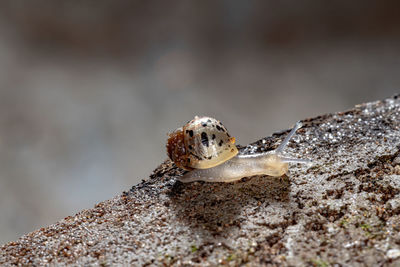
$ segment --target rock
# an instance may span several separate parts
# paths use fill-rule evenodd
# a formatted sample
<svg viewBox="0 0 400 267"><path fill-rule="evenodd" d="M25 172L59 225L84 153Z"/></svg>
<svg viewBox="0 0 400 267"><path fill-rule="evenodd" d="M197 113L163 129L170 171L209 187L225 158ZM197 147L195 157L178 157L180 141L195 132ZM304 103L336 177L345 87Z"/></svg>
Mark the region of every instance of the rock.
<svg viewBox="0 0 400 267"><path fill-rule="evenodd" d="M389 251L388 249L387 256L390 259L396 259L400 257L400 250L398 249L390 249Z"/></svg>
<svg viewBox="0 0 400 267"><path fill-rule="evenodd" d="M385 100L359 105L348 111L303 120L304 126L289 147L286 153L313 160L313 166L292 165L287 176L282 178L260 177L249 177L233 183L213 183L197 182L182 184L175 178L183 173L167 160L157 168L149 178L121 195L96 205L93 209L85 210L49 226L23 236L19 240L0 246L0 265L41 265L46 264L69 265L205 265L214 266L218 264L232 266L243 264L258 265L325 266L338 264L344 266L400 264L398 245L400 226L399 202L400 190L399 166L400 142L400 99L396 96ZM284 138L288 131L284 131L241 148L241 153L271 150Z"/></svg>

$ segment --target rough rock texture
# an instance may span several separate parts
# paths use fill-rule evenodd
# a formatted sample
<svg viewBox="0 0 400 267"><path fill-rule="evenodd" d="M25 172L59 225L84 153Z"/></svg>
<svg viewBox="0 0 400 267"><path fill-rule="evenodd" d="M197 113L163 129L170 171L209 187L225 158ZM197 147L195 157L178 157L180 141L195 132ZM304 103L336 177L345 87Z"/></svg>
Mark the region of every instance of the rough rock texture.
<svg viewBox="0 0 400 267"><path fill-rule="evenodd" d="M52 225L38 230L0 247L0 265L36 265L48 263L63 265L109 265L118 264L149 265L231 265L246 264L251 265L336 266L400 266L400 97L395 96L386 100L360 105L349 111L321 116L303 121L305 126L300 130L287 150L288 154L313 160L313 166L291 165L288 175L282 178L260 177L245 178L236 183L213 183L197 182L185 184L176 181L176 177L183 173L168 160L156 169L149 179L118 196ZM251 153L273 149L288 132L284 131L241 148L241 153Z"/></svg>

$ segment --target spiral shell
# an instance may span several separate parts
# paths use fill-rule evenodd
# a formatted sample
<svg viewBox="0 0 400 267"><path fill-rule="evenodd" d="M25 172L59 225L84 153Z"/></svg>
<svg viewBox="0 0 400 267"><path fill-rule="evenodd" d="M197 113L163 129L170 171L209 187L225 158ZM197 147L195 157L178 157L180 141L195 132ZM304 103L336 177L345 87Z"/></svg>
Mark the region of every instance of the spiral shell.
<svg viewBox="0 0 400 267"><path fill-rule="evenodd" d="M167 143L167 153L171 160L179 167L186 170L201 169L207 169L218 165L228 160L237 155L238 151L235 145L235 138L230 136L227 130L220 121L210 117L199 117L197 116L182 127L178 128L174 132L170 134Z"/></svg>

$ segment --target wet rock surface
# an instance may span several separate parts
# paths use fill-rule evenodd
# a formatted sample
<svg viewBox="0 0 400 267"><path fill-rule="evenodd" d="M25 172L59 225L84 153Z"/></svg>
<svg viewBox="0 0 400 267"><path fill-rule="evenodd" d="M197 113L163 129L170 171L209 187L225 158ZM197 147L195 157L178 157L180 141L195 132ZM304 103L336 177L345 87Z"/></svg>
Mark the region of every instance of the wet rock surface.
<svg viewBox="0 0 400 267"><path fill-rule="evenodd" d="M291 165L288 175L281 178L261 177L249 177L233 183L213 183L197 182L182 184L175 179L183 173L169 161L162 163L148 179L113 199L97 204L94 208L66 218L55 224L38 230L0 247L0 265L24 265L58 264L63 265L108 265L119 264L148 265L200 265L204 266L248 264L252 265L329 266L400 266L400 96L384 100L360 105L349 111L303 120L304 127L300 129L286 151L288 155L311 159L314 165ZM239 149L241 154L274 149L289 131L284 131Z"/></svg>

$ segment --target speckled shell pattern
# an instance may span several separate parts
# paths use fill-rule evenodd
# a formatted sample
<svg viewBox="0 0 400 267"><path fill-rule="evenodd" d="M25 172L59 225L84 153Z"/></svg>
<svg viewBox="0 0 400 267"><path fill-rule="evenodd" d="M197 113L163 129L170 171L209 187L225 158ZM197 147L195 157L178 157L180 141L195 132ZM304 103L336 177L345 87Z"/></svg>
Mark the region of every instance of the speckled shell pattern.
<svg viewBox="0 0 400 267"><path fill-rule="evenodd" d="M228 160L237 155L238 151L235 145L235 138L230 136L226 128L216 119L209 117L196 117L193 120L189 121L186 125L171 134L167 144L167 150L170 157L177 165L177 166L188 170L195 169L207 169L218 165ZM184 148L182 148L182 140L184 144ZM179 145L179 148L174 146Z"/></svg>

